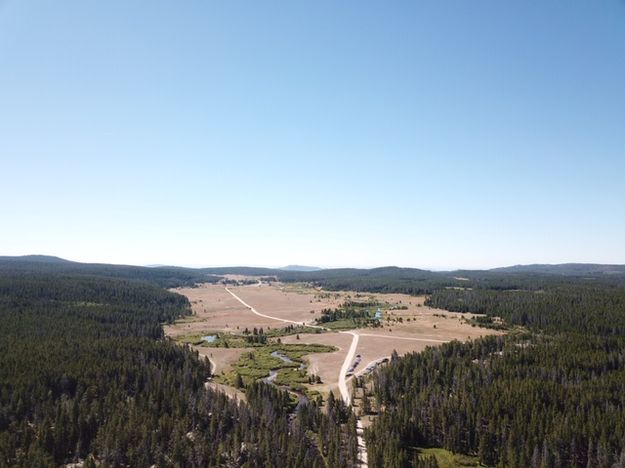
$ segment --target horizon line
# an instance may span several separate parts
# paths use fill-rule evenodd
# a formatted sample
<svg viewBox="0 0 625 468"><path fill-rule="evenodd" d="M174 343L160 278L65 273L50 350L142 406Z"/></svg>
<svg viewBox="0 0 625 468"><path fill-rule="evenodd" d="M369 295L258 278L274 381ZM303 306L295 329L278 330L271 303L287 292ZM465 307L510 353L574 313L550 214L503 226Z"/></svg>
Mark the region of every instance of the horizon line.
<svg viewBox="0 0 625 468"><path fill-rule="evenodd" d="M98 264L152 268L184 268L195 269L218 268L263 268L277 270L281 270L290 266L296 266L314 268L320 270L345 269L356 269L367 270L383 268L389 268L412 269L436 272L473 271L486 271L501 268L542 265L548 266L571 265L625 266L625 263L578 262L572 261L553 263L546 262L516 263L487 267L438 267L416 266L403 266L396 264L373 265L364 266L342 265L312 265L304 263L290 263L286 265L278 266L269 266L265 264L198 264L182 263L178 264L162 263L123 263L96 261L75 260L65 257L57 255L41 254L25 254L21 255L0 255L0 257L16 258L25 257L45 257L56 258L70 262L86 264Z"/></svg>

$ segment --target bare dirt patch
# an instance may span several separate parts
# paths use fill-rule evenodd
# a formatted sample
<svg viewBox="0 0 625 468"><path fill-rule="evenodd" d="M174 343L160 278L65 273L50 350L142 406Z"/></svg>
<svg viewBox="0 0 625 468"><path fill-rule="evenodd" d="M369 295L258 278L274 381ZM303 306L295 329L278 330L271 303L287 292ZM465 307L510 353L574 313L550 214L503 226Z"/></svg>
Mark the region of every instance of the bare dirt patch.
<svg viewBox="0 0 625 468"><path fill-rule="evenodd" d="M198 352L201 357L208 357L213 364L214 368L212 373L216 375L226 374L231 368L232 364L238 361L238 360L243 353L251 350L251 348L218 348L193 346Z"/></svg>
<svg viewBox="0 0 625 468"><path fill-rule="evenodd" d="M465 322L474 315L468 314L450 313L445 311L424 307L416 311L391 311L387 317L391 319L381 321L383 326L377 329L371 328L361 332L380 334L391 336L403 336L448 341L455 339L463 341L491 334L502 334L496 330L475 327Z"/></svg>
<svg viewBox="0 0 625 468"><path fill-rule="evenodd" d="M403 340L397 339L393 340L385 337L363 336L361 334L356 353L361 355L361 359L360 363L354 372L358 375L373 361L386 357L390 357L392 352L395 351L400 355L411 352L424 350L428 346L433 346L440 345L441 343L422 341Z"/></svg>
<svg viewBox="0 0 625 468"><path fill-rule="evenodd" d="M340 296L334 295L327 297L321 295L316 292L308 292L304 289L298 290L283 289L278 285L272 285L262 284L261 286L255 285L230 288L234 293L247 303L253 306L258 312L280 318L304 323L308 323L320 316L322 310L326 308L334 308L340 305L343 301Z"/></svg>
<svg viewBox="0 0 625 468"><path fill-rule="evenodd" d="M410 352L418 352L423 350L428 346L437 346L453 340L466 341L493 334L502 334L503 332L485 328L475 327L465 322L474 314L466 314L454 313L428 307L423 305L424 298L399 295L388 295L408 306L407 310L392 310L387 312L382 327L361 329L356 331L360 336L357 353L361 355L361 363L355 372L362 371L371 361L390 356L393 351L397 352L400 356Z"/></svg>
<svg viewBox="0 0 625 468"><path fill-rule="evenodd" d="M166 335L174 337L182 335L195 334L212 331L237 332L246 328L261 327L275 327L279 324L274 320L260 317L252 312L229 294L222 285L205 284L195 288L178 288L173 291L186 296L191 303L193 316L179 321L172 325L168 325L164 327Z"/></svg>
<svg viewBox="0 0 625 468"><path fill-rule="evenodd" d="M326 393L331 390L338 395L338 379L339 371L346 355L352 339L350 335L335 333L327 333L323 334L301 334L299 340L294 336L287 336L282 338L282 343L309 343L331 345L340 349L331 353L315 353L306 355L302 358L308 363L308 370L310 374L314 374L319 376L323 383L312 386L310 387L322 393Z"/></svg>

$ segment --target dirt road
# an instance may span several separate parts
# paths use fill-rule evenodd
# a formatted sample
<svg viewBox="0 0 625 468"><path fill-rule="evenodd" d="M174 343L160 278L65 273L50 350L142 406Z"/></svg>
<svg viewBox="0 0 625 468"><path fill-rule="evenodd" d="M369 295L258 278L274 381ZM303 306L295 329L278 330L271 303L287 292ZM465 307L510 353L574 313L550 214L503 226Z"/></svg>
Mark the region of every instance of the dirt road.
<svg viewBox="0 0 625 468"><path fill-rule="evenodd" d="M341 395L344 402L349 406L351 397L347 387L346 376L347 371L355 356L360 334L350 331L343 331L338 333L353 335L352 341L349 350L341 367L338 382ZM367 451L363 433L363 428L360 419L357 419L357 426L358 456L361 466L368 467L367 458ZM225 289L237 300L255 314L262 317L279 321L284 323L301 324L300 322L275 317L258 312L255 308L244 301L232 291L226 287ZM315 328L328 329L324 327L312 325L307 325Z"/></svg>

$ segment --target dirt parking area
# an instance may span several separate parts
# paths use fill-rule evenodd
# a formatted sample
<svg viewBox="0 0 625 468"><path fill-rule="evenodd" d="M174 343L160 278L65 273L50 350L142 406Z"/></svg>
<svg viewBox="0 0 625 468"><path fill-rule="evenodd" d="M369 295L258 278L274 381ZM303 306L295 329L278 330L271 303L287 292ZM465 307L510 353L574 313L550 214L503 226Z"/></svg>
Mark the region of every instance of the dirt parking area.
<svg viewBox="0 0 625 468"><path fill-rule="evenodd" d="M362 375L360 372L365 370L367 366L373 362L386 357L390 358L392 352L395 351L400 355L416 351L422 351L428 346L435 346L441 344L435 342L417 341L398 339L393 340L385 337L365 336L360 336L356 354L361 354L361 359L360 364L356 367L355 372L358 375Z"/></svg>

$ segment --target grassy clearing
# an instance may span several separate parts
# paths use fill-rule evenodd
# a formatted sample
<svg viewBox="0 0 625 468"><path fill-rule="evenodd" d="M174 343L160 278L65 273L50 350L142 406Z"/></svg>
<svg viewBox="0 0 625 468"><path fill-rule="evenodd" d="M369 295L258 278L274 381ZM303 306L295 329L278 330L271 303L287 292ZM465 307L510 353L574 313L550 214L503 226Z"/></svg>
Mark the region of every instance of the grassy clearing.
<svg viewBox="0 0 625 468"><path fill-rule="evenodd" d="M510 328L499 318L488 316L479 315L465 321L469 324L479 327L492 329L497 330L507 330Z"/></svg>
<svg viewBox="0 0 625 468"><path fill-rule="evenodd" d="M221 383L233 386L239 384L246 385L256 380L268 377L271 371L278 371L274 382L278 385L288 387L292 390L310 394L304 384L309 383L309 377L305 368L301 368L303 364L302 358L305 354L331 352L338 350L333 346L314 344L271 344L256 348L252 351L244 353L232 367L230 372L218 378ZM289 358L292 362L288 362L271 354L276 351Z"/></svg>
<svg viewBox="0 0 625 468"><path fill-rule="evenodd" d="M286 355L291 359L298 360L306 354L333 352L339 350L335 346L318 344L281 344L279 345L272 345L267 347L275 351L279 351Z"/></svg>
<svg viewBox="0 0 625 468"><path fill-rule="evenodd" d="M266 346L268 343L254 343L247 340L245 335L241 335L219 332L208 331L199 333L186 335L181 335L174 338L175 341L196 346L215 348L240 348L259 347ZM208 342L202 339L202 337L212 335L217 337L214 341Z"/></svg>
<svg viewBox="0 0 625 468"><path fill-rule="evenodd" d="M201 347L218 348L238 348L261 347L268 345L266 342L251 342L243 336L238 335L219 333L221 334L217 334L217 339L210 343L206 342L202 342Z"/></svg>
<svg viewBox="0 0 625 468"><path fill-rule="evenodd" d="M323 329L300 325L296 326L291 325L283 328L275 328L264 330L263 329L250 331L246 329L244 333L226 333L214 331L205 331L198 333L176 336L174 340L181 343L197 346L216 348L238 348L261 347L269 345L280 344L276 338L293 335L302 334L318 334L329 332ZM211 335L216 336L215 341L209 342L202 339L202 337Z"/></svg>
<svg viewBox="0 0 625 468"><path fill-rule="evenodd" d="M479 461L477 457L461 454L455 454L443 448L422 448L417 449L419 454L425 456L434 456L440 468L458 468L479 467L484 466L479 463Z"/></svg>
<svg viewBox="0 0 625 468"><path fill-rule="evenodd" d="M319 291L311 287L305 283L299 283L282 283L279 288L284 292L290 292L302 294L317 294Z"/></svg>
<svg viewBox="0 0 625 468"><path fill-rule="evenodd" d="M192 315L188 315L178 318L175 323L178 324L193 323L201 320L197 315L193 314Z"/></svg>
<svg viewBox="0 0 625 468"><path fill-rule="evenodd" d="M326 333L327 331L322 329L306 326L298 325L296 326L288 326L284 328L275 328L265 330L265 334L269 337L279 337L292 335L299 334L317 334Z"/></svg>
<svg viewBox="0 0 625 468"><path fill-rule="evenodd" d="M321 325L332 330L350 330L358 328L363 328L368 326L353 319L341 319L343 320L338 320L330 322L326 322Z"/></svg>
<svg viewBox="0 0 625 468"><path fill-rule="evenodd" d="M348 329L372 327L379 327L388 310L395 310L400 306L396 304L381 303L374 298L363 299L361 296L360 300L349 300L345 302L340 306L334 309L324 309L320 317L315 320L317 324L333 329Z"/></svg>
<svg viewBox="0 0 625 468"><path fill-rule="evenodd" d="M277 385L286 386L291 388L294 387L298 388L298 389L304 385L309 383L309 377L305 369L291 368L284 368L279 371L277 376L274 382Z"/></svg>
<svg viewBox="0 0 625 468"><path fill-rule="evenodd" d="M201 333L182 335L177 336L173 337L173 340L180 343L198 346L204 345L205 341L201 337L212 334L216 334L218 333L207 332L205 333Z"/></svg>
<svg viewBox="0 0 625 468"><path fill-rule="evenodd" d="M270 371L290 367L297 367L300 365L287 363L276 357L272 356L268 346L264 348L244 353L234 365L228 380L228 384L235 384L235 375L238 374L242 377L244 385L247 385L255 380L269 376Z"/></svg>

